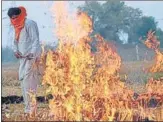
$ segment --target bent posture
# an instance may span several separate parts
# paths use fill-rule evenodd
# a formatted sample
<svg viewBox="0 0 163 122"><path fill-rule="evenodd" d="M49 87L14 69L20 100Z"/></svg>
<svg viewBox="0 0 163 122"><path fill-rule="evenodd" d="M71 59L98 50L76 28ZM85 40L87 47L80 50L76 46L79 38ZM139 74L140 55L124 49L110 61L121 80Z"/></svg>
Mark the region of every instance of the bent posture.
<svg viewBox="0 0 163 122"><path fill-rule="evenodd" d="M25 113L31 113L35 112L36 108L36 103L32 103L32 99L31 98L33 94L37 94L36 93L37 86L39 82L39 74L38 70L34 65L38 57L40 56L41 52L41 47L39 41L39 33L37 25L33 20L30 20L26 18L27 14L26 13L26 9L23 7L16 7L14 8L10 8L8 11L8 16L10 17L12 28L13 26L14 37L13 50L16 57L17 58L18 58L20 62L19 71L19 79L21 82L21 84L22 92L25 104Z"/></svg>

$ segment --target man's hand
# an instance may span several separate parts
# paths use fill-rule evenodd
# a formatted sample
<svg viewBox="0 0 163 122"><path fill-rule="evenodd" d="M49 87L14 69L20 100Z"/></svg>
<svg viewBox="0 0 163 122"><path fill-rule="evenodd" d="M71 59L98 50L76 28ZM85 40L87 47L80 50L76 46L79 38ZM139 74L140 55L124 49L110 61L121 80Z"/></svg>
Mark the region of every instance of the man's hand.
<svg viewBox="0 0 163 122"><path fill-rule="evenodd" d="M20 58L22 58L22 54L18 51L14 53L15 57L19 59Z"/></svg>
<svg viewBox="0 0 163 122"><path fill-rule="evenodd" d="M33 59L34 56L33 53L30 53L25 57L29 60Z"/></svg>

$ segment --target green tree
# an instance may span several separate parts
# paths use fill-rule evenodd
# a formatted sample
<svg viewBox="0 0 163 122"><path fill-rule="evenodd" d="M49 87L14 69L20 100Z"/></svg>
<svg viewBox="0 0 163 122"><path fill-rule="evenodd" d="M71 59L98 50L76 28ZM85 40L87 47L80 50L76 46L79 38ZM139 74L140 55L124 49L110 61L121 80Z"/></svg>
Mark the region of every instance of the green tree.
<svg viewBox="0 0 163 122"><path fill-rule="evenodd" d="M155 17L147 16L143 16L143 14L141 10L137 8L136 9L128 6L124 4L124 2L117 0L110 0L102 3L95 1L86 1L84 5L79 7L80 10L86 12L92 19L94 25L93 30L93 34L99 33L101 35L107 40L113 40L119 43L123 42L124 41L119 38L120 36L118 35L122 32L127 33L128 35L128 43L140 43L139 38L141 37L145 37L147 33L149 30L158 31L157 34L161 39L162 37L162 31L161 29L157 29L157 23L154 18Z"/></svg>
<svg viewBox="0 0 163 122"><path fill-rule="evenodd" d="M103 13L104 15L102 6L99 2L95 1L85 1L85 4L84 5L79 7L79 10L86 12L92 19L94 27L93 28L94 32L98 32L98 27L102 25L100 24L102 24L99 20L100 15L103 15Z"/></svg>
<svg viewBox="0 0 163 122"><path fill-rule="evenodd" d="M140 15L141 17L141 11L137 9L134 9L130 7L128 7L122 2L118 0L110 0L102 4L96 1L97 2L88 1L90 2L85 2L84 6L79 7L80 10L87 12L90 17L92 18L94 25L94 33L98 33L102 35L106 40L113 40L118 42L122 42L119 37L119 34L121 31L129 33L131 29L130 28L133 22L133 21L137 21L137 19Z"/></svg>
<svg viewBox="0 0 163 122"><path fill-rule="evenodd" d="M163 31L159 28L157 28L156 33L156 37L157 35L159 42L160 40L160 47L163 48Z"/></svg>
<svg viewBox="0 0 163 122"><path fill-rule="evenodd" d="M135 9L131 7L127 6L125 6L123 10L124 18L123 26L122 30L126 33L128 34L128 43L138 42L138 38L139 38L137 34L137 28L140 27L141 23L140 23L142 15L142 11L139 9Z"/></svg>
<svg viewBox="0 0 163 122"><path fill-rule="evenodd" d="M137 33L139 37L142 36L146 36L146 34L147 34L149 30L156 31L157 26L157 22L155 21L154 17L148 16L150 17L144 16L143 16L140 21L140 25L138 26L137 27L136 33Z"/></svg>
<svg viewBox="0 0 163 122"><path fill-rule="evenodd" d="M141 43L141 41L139 41L139 38L145 39L147 34L149 30L156 31L157 27L157 23L153 17L149 16L150 17L146 16L142 16L141 18L137 19L137 21L133 21L133 23L130 27L130 30L128 32L128 39L129 43L134 43L132 42L137 43Z"/></svg>

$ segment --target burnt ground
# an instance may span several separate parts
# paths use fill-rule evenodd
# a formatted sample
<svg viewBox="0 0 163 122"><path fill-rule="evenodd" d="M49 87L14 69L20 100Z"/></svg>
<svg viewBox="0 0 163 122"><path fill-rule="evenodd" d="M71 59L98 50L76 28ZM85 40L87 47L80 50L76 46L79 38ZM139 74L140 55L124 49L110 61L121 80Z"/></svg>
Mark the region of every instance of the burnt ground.
<svg viewBox="0 0 163 122"><path fill-rule="evenodd" d="M2 95L1 99L1 103L4 104L19 104L23 103L24 99L23 101L23 96L19 96L13 95L14 96L9 96L3 97ZM48 103L48 100L53 98L51 94L50 94L46 96L38 96L36 97L37 101L37 102L44 103Z"/></svg>

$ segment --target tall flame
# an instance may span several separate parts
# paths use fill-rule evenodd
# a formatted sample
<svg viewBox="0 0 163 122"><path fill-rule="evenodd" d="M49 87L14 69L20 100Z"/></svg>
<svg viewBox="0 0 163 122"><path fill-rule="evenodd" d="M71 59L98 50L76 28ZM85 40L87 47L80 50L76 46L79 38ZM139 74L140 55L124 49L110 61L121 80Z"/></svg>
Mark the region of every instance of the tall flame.
<svg viewBox="0 0 163 122"><path fill-rule="evenodd" d="M63 42L67 42L65 43L71 42L75 43L81 39L82 38L86 36L88 36L89 32L93 31L92 30L92 22L90 18L85 14L80 12L77 13L79 14L73 13L71 13L71 16L69 15L68 10L67 2L63 1L55 1L52 10L54 14L55 20L56 30L55 32L57 36L60 41L60 43Z"/></svg>
<svg viewBox="0 0 163 122"><path fill-rule="evenodd" d="M56 30L55 32L58 37L59 41L59 46L55 52L51 51L48 51L46 61L46 69L43 78L43 84L49 84L48 92L49 92L53 95L53 99L49 103L49 107L52 114L54 114L54 120L69 120L73 121L102 120L111 121L115 120L124 121L136 121L144 119L145 117L152 118L151 114L152 112L147 109L148 102L152 96L153 90L146 94L137 95L131 90L126 87L124 82L121 82L118 76L117 72L119 71L121 64L121 59L117 52L111 48L110 44L106 41L98 34L91 38L90 39L89 35L92 31L92 23L91 19L87 14L82 12L78 12L70 16L66 8L67 6L66 2L55 2L52 10L55 16ZM97 41L97 52L91 52L90 42L95 40ZM152 86L151 89L155 89ZM160 101L163 100L161 97ZM148 90L150 88L147 86Z"/></svg>
<svg viewBox="0 0 163 122"><path fill-rule="evenodd" d="M154 50L156 55L155 60L155 64L152 68L151 66L150 72L162 72L163 70L163 54L160 50L159 48L160 42L159 42L154 34L156 32L149 31L147 35L147 38L145 42L145 45L149 48Z"/></svg>

